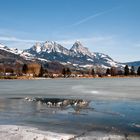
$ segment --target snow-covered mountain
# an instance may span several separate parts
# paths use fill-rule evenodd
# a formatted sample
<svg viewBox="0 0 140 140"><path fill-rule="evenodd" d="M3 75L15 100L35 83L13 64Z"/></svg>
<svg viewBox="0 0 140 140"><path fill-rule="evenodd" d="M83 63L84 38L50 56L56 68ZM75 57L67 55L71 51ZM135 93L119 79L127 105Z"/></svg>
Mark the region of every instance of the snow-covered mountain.
<svg viewBox="0 0 140 140"><path fill-rule="evenodd" d="M24 62L31 61L37 61L40 63L47 64L45 63L57 62L66 65L71 65L75 67L82 67L84 68L96 66L100 66L105 68L110 67L123 67L127 64L127 65L132 66L132 65L136 67L140 66L140 61L131 62L127 63L121 63L114 61L112 58L105 54L97 52L91 52L88 48L83 46L80 41L76 41L72 46L71 49L68 49L57 43L52 41L47 41L44 43L37 43L30 48L25 50L20 50L16 48L10 48L4 45L0 44L0 63L10 62L10 63L18 61Z"/></svg>
<svg viewBox="0 0 140 140"><path fill-rule="evenodd" d="M55 42L46 41L45 43L37 43L32 47L30 49L24 50L24 54L26 52L30 54L35 57L45 59L52 61L57 61L63 64L71 64L81 66L91 66L96 65L104 67L112 67L112 66L116 67L120 67L123 66L119 63L115 61L110 57L107 55L101 53L95 52L93 52L89 51L89 49L83 46L80 41L76 41L73 45L69 50L61 45Z"/></svg>
<svg viewBox="0 0 140 140"><path fill-rule="evenodd" d="M22 64L24 63L28 63L29 62L38 60L39 59L35 57L31 54L27 52L25 52L16 48L10 48L1 44L0 45L0 63L3 64L3 63L6 64L16 64L18 62Z"/></svg>
<svg viewBox="0 0 140 140"><path fill-rule="evenodd" d="M22 57L23 59L25 59L25 60L31 60L35 58L33 55L27 52L20 50L16 48L9 48L10 47L4 46L4 45L0 44L0 51L1 51L1 53L0 54L2 54L2 51L3 51L3 54L7 54L8 53L10 57L10 54L16 55L15 56L19 56L19 57ZM8 57L8 55L6 55ZM6 52L8 52L6 53Z"/></svg>

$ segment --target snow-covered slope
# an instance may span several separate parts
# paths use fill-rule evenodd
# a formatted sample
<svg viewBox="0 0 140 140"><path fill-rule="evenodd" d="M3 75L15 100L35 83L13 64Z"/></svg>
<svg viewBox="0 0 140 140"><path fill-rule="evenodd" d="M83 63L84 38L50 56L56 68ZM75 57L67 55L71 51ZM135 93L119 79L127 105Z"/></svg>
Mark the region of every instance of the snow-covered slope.
<svg viewBox="0 0 140 140"><path fill-rule="evenodd" d="M15 56L16 57L17 56L22 58L26 60L31 60L35 58L32 54L26 52L18 49L16 48L8 48L8 47L1 44L0 43L0 48L1 54L0 52L1 56L2 54L8 58L8 55L10 59L12 53L13 58Z"/></svg>
<svg viewBox="0 0 140 140"><path fill-rule="evenodd" d="M14 48L8 48L8 47L1 44L0 45L0 49L5 51L10 52L15 54L19 54L20 53L18 49Z"/></svg>
<svg viewBox="0 0 140 140"><path fill-rule="evenodd" d="M97 64L98 64L104 67L122 67L122 64L115 61L109 56L105 54L96 52L93 54L95 55L94 59L96 63Z"/></svg>

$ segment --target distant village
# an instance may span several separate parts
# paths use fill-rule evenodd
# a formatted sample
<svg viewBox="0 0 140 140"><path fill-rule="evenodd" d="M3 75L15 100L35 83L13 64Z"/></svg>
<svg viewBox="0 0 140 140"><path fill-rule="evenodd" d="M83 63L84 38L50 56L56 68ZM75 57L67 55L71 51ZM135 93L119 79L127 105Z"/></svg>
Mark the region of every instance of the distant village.
<svg viewBox="0 0 140 140"><path fill-rule="evenodd" d="M140 68L139 66L136 70L134 66L129 67L127 64L124 68L120 69L116 68L117 67L105 68L97 67L97 66L90 69L83 69L85 70L77 69L72 69L68 67L64 67L58 69L58 71L56 67L55 70L56 71L49 70L42 65L37 63L33 63L25 64L16 63L15 65L7 65L1 64L0 67L0 79L18 79L22 78L24 79L40 77L49 78L76 78L81 77L89 78L103 77L126 76L140 76Z"/></svg>

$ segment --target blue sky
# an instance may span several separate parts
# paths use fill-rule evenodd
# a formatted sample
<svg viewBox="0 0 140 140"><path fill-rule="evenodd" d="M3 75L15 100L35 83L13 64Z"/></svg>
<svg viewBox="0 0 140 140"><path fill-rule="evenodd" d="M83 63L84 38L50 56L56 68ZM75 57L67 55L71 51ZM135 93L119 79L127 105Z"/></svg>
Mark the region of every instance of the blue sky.
<svg viewBox="0 0 140 140"><path fill-rule="evenodd" d="M20 49L27 48L31 47L35 42L40 42L48 40L53 41L57 41L69 49L75 41L78 40L82 42L84 46L88 47L92 51L97 52L101 52L109 55L117 61L125 62L130 61L140 60L140 4L140 0L0 0L0 43L4 44L10 47L16 47Z"/></svg>

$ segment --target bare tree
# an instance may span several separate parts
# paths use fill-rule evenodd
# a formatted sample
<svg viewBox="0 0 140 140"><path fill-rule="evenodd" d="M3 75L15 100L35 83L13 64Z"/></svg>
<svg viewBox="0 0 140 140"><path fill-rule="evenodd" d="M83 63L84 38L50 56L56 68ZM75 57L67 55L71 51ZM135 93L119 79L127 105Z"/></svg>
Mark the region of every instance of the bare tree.
<svg viewBox="0 0 140 140"><path fill-rule="evenodd" d="M40 66L41 68L40 64L36 63L32 63L28 64L28 72L29 74L33 74L33 76L38 76L40 71Z"/></svg>

